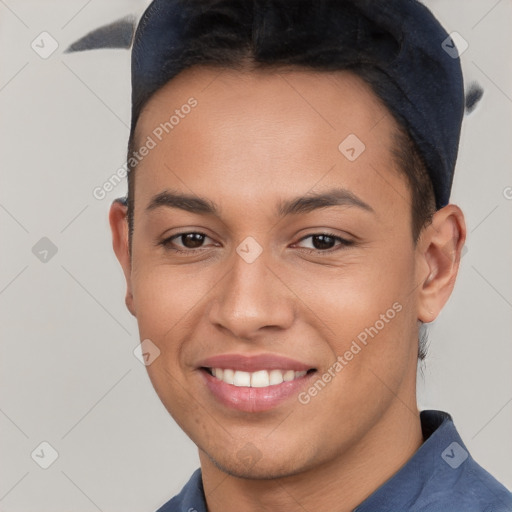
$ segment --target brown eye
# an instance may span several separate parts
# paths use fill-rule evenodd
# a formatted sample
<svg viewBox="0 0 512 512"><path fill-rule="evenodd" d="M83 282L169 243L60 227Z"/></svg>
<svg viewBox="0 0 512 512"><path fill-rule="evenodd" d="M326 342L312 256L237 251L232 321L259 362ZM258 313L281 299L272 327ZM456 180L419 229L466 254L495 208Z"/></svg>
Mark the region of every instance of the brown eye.
<svg viewBox="0 0 512 512"><path fill-rule="evenodd" d="M303 247L307 250L311 252L323 253L328 252L332 252L354 244L353 241L346 240L340 237L333 234L327 233L317 233L306 236L299 241L303 242L304 240L311 239L311 247Z"/></svg>
<svg viewBox="0 0 512 512"><path fill-rule="evenodd" d="M203 248L205 240L210 238L203 233L197 232L186 232L173 235L159 243L166 248L178 252L194 252L194 250Z"/></svg>
<svg viewBox="0 0 512 512"><path fill-rule="evenodd" d="M312 243L315 249L329 249L333 247L336 241L334 237L327 235L315 235L311 237L312 239Z"/></svg>
<svg viewBox="0 0 512 512"><path fill-rule="evenodd" d="M177 237L178 240L180 240L184 247L191 249L199 248L204 241L205 235L198 233L185 233L187 234L182 234Z"/></svg>

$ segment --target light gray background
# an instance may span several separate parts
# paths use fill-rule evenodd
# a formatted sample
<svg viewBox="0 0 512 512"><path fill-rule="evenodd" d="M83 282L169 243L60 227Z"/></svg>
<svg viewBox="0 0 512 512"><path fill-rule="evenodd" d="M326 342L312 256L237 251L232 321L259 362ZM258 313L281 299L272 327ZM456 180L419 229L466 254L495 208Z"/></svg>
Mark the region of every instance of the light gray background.
<svg viewBox="0 0 512 512"><path fill-rule="evenodd" d="M136 323L124 307L124 278L112 251L107 216L110 200L125 194L125 185L120 185L103 200L94 199L92 192L124 164L130 117L129 51L101 50L63 55L65 47L91 30L131 13L139 17L148 2L140 0L0 0L0 137L1 145L0 234L1 238L0 295L2 341L0 415L1 439L0 512L152 511L180 490L199 463L195 446L174 423L155 394L143 366L132 353L139 340ZM430 330L431 345L425 369L418 379L420 408L435 408L449 411L474 458L512 490L512 267L512 152L512 32L512 5L510 0L433 0L426 2L449 31L458 31L470 45L462 57L466 83L476 79L486 91L476 110L465 118L452 198L465 211L469 232L467 248L453 296ZM31 42L44 30L57 40L60 48L45 60L31 49ZM57 449L59 457L46 471L37 465L30 454L44 440ZM40 238L49 237L59 251L44 264L31 251Z"/></svg>

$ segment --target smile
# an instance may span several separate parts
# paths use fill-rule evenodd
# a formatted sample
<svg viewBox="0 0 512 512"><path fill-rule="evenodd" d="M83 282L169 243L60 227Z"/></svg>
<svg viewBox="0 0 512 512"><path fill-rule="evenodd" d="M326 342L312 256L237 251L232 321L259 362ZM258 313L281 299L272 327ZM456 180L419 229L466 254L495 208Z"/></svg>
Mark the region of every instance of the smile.
<svg viewBox="0 0 512 512"><path fill-rule="evenodd" d="M279 385L284 382L289 382L304 376L309 372L304 370L300 371L275 369L269 370L262 370L251 372L230 369L216 368L206 368L206 371L215 378L226 383L239 387L245 387L260 388Z"/></svg>
<svg viewBox="0 0 512 512"><path fill-rule="evenodd" d="M217 368L201 367L199 372L207 390L216 403L221 404L229 409L252 413L259 413L273 409L286 403L296 405L296 398L300 392L307 388L316 371L315 369L305 370L283 370L279 369L259 370L251 372L226 368Z"/></svg>

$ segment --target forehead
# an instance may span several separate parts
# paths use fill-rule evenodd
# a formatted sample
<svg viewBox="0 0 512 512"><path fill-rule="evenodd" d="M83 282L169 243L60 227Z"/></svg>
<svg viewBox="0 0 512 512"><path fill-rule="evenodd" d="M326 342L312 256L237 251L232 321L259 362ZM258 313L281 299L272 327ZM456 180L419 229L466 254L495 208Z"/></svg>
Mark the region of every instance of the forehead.
<svg viewBox="0 0 512 512"><path fill-rule="evenodd" d="M137 194L142 193L146 201L166 188L186 188L201 195L213 195L239 198L240 204L267 196L272 192L282 197L291 189L306 192L316 184L320 187L336 184L359 192L368 187L375 188L402 177L395 172L395 164L391 151L396 124L394 118L362 78L348 71L322 72L287 69L240 71L211 67L194 67L186 70L154 94L145 107L137 124L137 148L150 138L154 139L155 147L138 165L136 174ZM184 108L192 99L197 103L193 108ZM392 193L401 185L391 183ZM390 168L395 176L389 177ZM174 115L172 126L169 120Z"/></svg>
<svg viewBox="0 0 512 512"><path fill-rule="evenodd" d="M194 97L201 101L201 109L204 115L207 109L210 116L220 115L224 117L234 113L252 115L253 122L258 118L257 114L266 105L273 110L277 109L288 116L291 121L298 116L303 122L308 120L336 130L346 127L363 130L387 116L387 126L392 129L396 124L391 114L365 81L355 73L346 70L330 71L320 71L299 69L292 67L261 68L241 71L227 68L212 66L195 66L183 71L152 95L143 110L137 124L137 134L144 134L152 130L154 123L160 116L164 120L171 106L178 107L189 98Z"/></svg>

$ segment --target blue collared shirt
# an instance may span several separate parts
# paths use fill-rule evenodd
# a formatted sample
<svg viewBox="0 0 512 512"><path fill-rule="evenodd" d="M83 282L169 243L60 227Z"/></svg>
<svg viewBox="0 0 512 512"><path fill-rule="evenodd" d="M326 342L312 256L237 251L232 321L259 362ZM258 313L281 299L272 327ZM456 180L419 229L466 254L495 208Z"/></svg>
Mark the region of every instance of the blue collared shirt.
<svg viewBox="0 0 512 512"><path fill-rule="evenodd" d="M512 494L472 458L459 435L449 414L441 411L427 410L420 413L421 425L425 441L404 466L357 507L352 512L512 512ZM160 508L157 512L207 512L201 476L201 469L197 469L180 493Z"/></svg>

